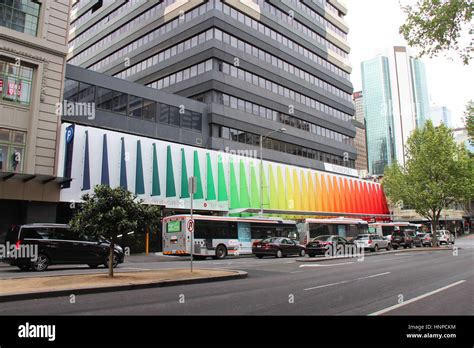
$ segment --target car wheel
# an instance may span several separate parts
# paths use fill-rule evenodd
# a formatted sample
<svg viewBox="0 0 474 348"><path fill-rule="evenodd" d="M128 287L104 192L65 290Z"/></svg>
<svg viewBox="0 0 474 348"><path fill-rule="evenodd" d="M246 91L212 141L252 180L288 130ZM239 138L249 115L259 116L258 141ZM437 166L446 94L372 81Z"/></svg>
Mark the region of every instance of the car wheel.
<svg viewBox="0 0 474 348"><path fill-rule="evenodd" d="M40 271L38 272L44 271L47 269L50 263L49 257L45 254L39 254L35 262L34 261L32 266L35 271Z"/></svg>
<svg viewBox="0 0 474 348"><path fill-rule="evenodd" d="M301 257L304 257L306 254L305 249L301 249L299 253L300 258Z"/></svg>
<svg viewBox="0 0 474 348"><path fill-rule="evenodd" d="M375 245L373 249L373 252L378 252L379 250L378 245Z"/></svg>
<svg viewBox="0 0 474 348"><path fill-rule="evenodd" d="M218 245L215 252L215 258L218 259L224 259L227 255L227 250L225 246L223 245Z"/></svg>
<svg viewBox="0 0 474 348"><path fill-rule="evenodd" d="M22 271L29 271L31 267L31 265L18 265L18 268Z"/></svg>
<svg viewBox="0 0 474 348"><path fill-rule="evenodd" d="M262 259L263 257L263 255L256 255L257 258Z"/></svg>
<svg viewBox="0 0 474 348"><path fill-rule="evenodd" d="M308 256L311 257L315 257L315 254L311 253L308 253Z"/></svg>
<svg viewBox="0 0 474 348"><path fill-rule="evenodd" d="M87 265L91 268L95 268L99 267L100 264L89 264Z"/></svg>
<svg viewBox="0 0 474 348"><path fill-rule="evenodd" d="M278 258L282 258L283 256L283 254L281 250L279 248L276 253L276 257Z"/></svg>
<svg viewBox="0 0 474 348"><path fill-rule="evenodd" d="M116 268L118 266L119 262L119 258L117 253L114 253L113 262L113 268ZM107 268L109 268L109 256L107 256L106 261L105 259L104 266Z"/></svg>

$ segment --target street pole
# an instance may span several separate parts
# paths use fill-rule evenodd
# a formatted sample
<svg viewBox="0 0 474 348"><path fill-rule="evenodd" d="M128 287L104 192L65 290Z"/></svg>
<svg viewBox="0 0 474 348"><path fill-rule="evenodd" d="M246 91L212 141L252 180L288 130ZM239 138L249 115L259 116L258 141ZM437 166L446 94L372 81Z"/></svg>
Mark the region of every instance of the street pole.
<svg viewBox="0 0 474 348"><path fill-rule="evenodd" d="M193 271L193 265L194 243L194 234L195 226L193 218L193 203L194 193L196 192L197 186L197 178L193 176L190 176L188 182L188 188L190 195L190 225L186 227L189 231L191 234L191 239L190 266L191 274Z"/></svg>
<svg viewBox="0 0 474 348"><path fill-rule="evenodd" d="M263 136L261 133L260 138L260 216L263 216Z"/></svg>

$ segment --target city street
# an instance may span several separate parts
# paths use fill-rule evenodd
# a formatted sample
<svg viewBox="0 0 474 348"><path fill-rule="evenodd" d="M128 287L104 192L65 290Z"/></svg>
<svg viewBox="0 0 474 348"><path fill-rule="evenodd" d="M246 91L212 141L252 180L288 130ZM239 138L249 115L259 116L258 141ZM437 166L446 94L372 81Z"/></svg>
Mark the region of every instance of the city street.
<svg viewBox="0 0 474 348"><path fill-rule="evenodd" d="M469 237L456 240L456 246L461 248L456 256L448 251L430 251L427 247L423 252L397 253L367 257L359 263L356 259L347 259L307 263L297 262L295 258L273 259L240 258L236 259L196 261L196 265L201 268L220 268L244 270L249 273L247 279L204 284L176 286L172 287L77 296L74 304L69 303L69 297L64 297L4 303L0 304L0 315L35 315L39 314L66 315L187 315L412 315L472 315L474 311L473 291L474 287L474 238ZM119 269L132 271L142 269L180 268L189 266L185 260L151 262L126 262ZM80 267L56 268L40 275L49 275L71 273L105 272L105 269L91 270ZM0 278L38 275L38 273L21 273L9 267L0 267Z"/></svg>

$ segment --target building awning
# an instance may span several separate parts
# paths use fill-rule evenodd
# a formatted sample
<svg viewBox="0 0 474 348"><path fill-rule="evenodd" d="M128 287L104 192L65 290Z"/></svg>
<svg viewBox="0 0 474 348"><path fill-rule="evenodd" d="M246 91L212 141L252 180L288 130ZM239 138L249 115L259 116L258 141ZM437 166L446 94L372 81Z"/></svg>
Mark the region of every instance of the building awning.
<svg viewBox="0 0 474 348"><path fill-rule="evenodd" d="M60 177L50 175L36 174L28 174L24 173L8 172L0 171L0 181L6 181L11 179L23 181L25 183L31 181L36 181L42 184L46 184L52 182L58 183L59 185L72 181L72 178Z"/></svg>
<svg viewBox="0 0 474 348"><path fill-rule="evenodd" d="M386 214L381 214L359 213L331 212L323 211L312 211L290 210L263 209L264 214L289 215L294 215L317 216L335 216L356 217L363 218L361 217L379 218L390 219L392 215ZM260 213L260 209L254 208L244 208L240 209L234 209L229 211L229 214L256 213Z"/></svg>

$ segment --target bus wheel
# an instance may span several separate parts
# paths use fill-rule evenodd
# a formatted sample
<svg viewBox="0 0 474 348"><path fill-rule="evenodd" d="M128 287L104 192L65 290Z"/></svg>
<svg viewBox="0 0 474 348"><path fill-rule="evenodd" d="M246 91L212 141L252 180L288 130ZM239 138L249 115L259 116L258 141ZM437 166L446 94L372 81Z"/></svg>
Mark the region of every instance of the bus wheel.
<svg viewBox="0 0 474 348"><path fill-rule="evenodd" d="M227 255L227 250L225 246L221 244L222 245L218 245L215 252L215 258L218 259L222 259L226 257Z"/></svg>

